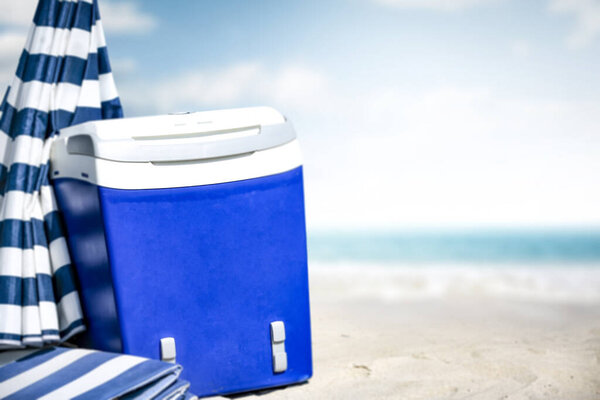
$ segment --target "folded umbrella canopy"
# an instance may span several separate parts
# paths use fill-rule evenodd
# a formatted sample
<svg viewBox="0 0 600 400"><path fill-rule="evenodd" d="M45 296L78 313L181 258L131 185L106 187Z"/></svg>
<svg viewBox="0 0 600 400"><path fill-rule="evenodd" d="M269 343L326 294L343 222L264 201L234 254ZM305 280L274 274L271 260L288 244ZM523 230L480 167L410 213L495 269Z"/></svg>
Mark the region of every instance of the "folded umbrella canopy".
<svg viewBox="0 0 600 400"><path fill-rule="evenodd" d="M0 110L0 347L5 348L42 345L63 340L84 329L82 313L70 259L52 188L48 180L48 163L51 144L60 128L90 120L122 117L122 112L109 64L104 37L96 0L40 0L27 41L19 62L15 78L5 94Z"/></svg>
<svg viewBox="0 0 600 400"><path fill-rule="evenodd" d="M5 400L16 399L88 399L92 400L117 398L124 399L192 399L196 397L188 392L189 383L178 379L182 369L179 365L133 356L83 349L71 349L51 347L23 356L2 366L2 357L0 357L0 398Z"/></svg>

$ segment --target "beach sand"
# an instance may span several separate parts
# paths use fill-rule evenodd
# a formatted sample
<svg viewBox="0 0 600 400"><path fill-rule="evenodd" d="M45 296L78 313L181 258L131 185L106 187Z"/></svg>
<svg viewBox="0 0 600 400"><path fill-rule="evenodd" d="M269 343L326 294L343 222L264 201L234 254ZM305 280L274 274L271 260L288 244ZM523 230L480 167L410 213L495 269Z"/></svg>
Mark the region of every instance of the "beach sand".
<svg viewBox="0 0 600 400"><path fill-rule="evenodd" d="M431 296L400 298L392 295L377 296L390 290L389 283L402 278L393 272L381 272L365 276L355 270L340 276L340 271L311 268L311 293L314 376L308 383L233 397L243 399L473 399L600 399L600 302L584 297L585 301L536 299L527 299L488 295L487 291L443 291Z"/></svg>

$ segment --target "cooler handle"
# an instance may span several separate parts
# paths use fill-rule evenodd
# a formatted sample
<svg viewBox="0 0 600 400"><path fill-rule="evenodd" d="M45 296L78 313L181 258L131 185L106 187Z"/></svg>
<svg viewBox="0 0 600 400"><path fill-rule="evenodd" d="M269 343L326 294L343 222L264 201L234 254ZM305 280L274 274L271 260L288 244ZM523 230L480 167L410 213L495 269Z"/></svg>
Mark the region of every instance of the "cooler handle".
<svg viewBox="0 0 600 400"><path fill-rule="evenodd" d="M86 134L75 135L65 138L67 150L69 154L83 155L115 161L130 162L166 162L200 160L238 155L267 149L288 143L297 138L292 123L286 120L284 123L260 126L242 127L230 130L237 133L259 129L257 134L226 139L226 131L204 132L198 137L203 140L194 142L188 135L186 139L178 143L177 135L171 138L167 135L156 139L146 138L142 140L131 138L113 141L104 141L94 140L93 136ZM213 135L222 139L216 140L209 140Z"/></svg>

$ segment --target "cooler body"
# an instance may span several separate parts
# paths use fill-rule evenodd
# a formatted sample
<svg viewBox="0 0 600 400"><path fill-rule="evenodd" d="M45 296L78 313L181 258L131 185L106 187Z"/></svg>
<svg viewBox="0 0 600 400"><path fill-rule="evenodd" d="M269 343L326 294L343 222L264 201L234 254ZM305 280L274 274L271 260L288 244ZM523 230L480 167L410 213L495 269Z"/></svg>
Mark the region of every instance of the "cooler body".
<svg viewBox="0 0 600 400"><path fill-rule="evenodd" d="M174 187L138 188L112 187L74 176L60 176L60 162L56 163L54 184L57 200L64 216L72 255L81 287L82 302L89 329L81 338L82 344L94 348L161 359L161 339L174 338L177 362L184 367L182 377L192 382L192 391L200 396L239 392L306 381L312 374L310 323L302 167L289 162L293 142L280 145L232 158L228 156L187 163L155 163L151 168L165 168L190 175L189 182L198 181L206 184ZM272 323L283 324L284 334L285 362L276 368ZM288 159L274 169L248 175L253 163L262 163L279 151L278 159ZM209 173L217 165L231 171L230 179L198 179L197 174ZM100 177L101 164L96 163L94 173L80 172ZM245 172L235 179L237 168L245 166Z"/></svg>

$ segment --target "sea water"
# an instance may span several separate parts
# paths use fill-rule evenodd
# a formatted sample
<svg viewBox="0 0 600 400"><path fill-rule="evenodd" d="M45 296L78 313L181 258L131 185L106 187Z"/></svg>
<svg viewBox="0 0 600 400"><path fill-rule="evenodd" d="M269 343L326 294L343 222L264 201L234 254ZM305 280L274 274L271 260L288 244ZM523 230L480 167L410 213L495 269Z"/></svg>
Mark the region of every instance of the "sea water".
<svg viewBox="0 0 600 400"><path fill-rule="evenodd" d="M600 230L566 230L433 231L405 232L319 232L309 234L308 244L311 272L315 277L328 276L330 282L338 282L330 289L343 296L373 298L389 301L446 297L497 297L509 299L559 302L600 302Z"/></svg>
<svg viewBox="0 0 600 400"><path fill-rule="evenodd" d="M584 263L600 263L600 230L580 231L516 231L506 231L500 231L386 232L324 232L309 235L309 254L311 259L321 261L338 261L342 260L363 261L374 261L382 263L436 263L443 262L456 263L495 264L499 266L512 263L546 264L551 263L577 264Z"/></svg>

